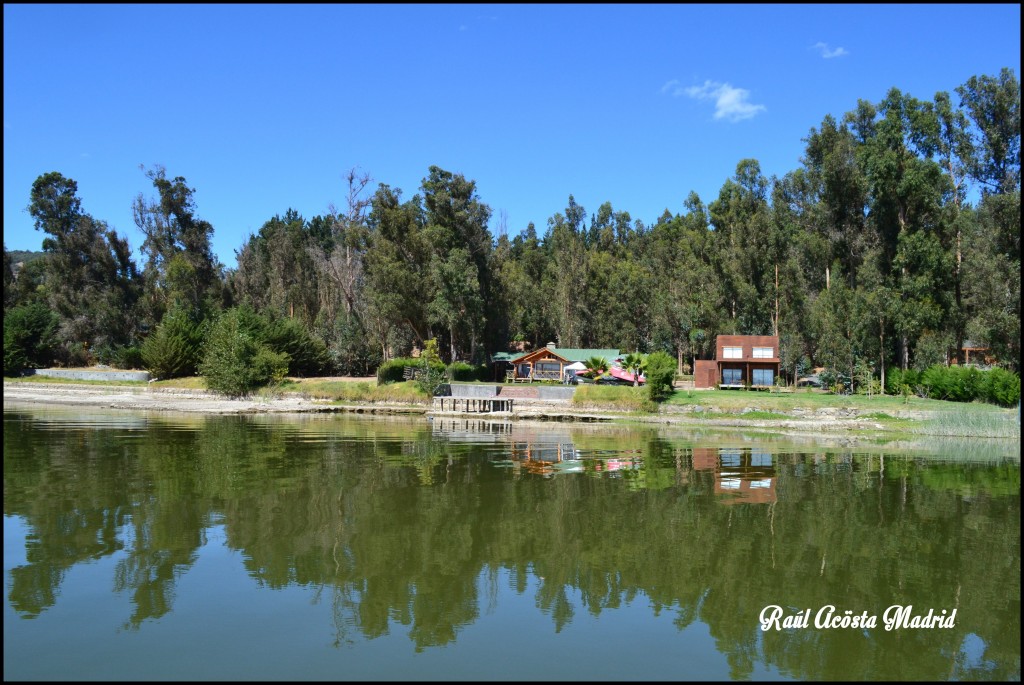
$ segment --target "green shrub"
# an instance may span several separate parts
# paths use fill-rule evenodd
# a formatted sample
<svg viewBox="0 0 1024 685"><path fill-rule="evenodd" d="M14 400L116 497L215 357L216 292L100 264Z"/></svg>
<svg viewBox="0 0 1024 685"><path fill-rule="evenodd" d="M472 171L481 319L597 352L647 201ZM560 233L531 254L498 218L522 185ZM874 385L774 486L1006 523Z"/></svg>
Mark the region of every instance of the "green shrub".
<svg viewBox="0 0 1024 685"><path fill-rule="evenodd" d="M322 311L313 330L326 344L331 360L331 366L340 376L365 376L373 373L382 361L380 348L370 343L370 338L358 317L342 312L337 314L333 325L328 322Z"/></svg>
<svg viewBox="0 0 1024 685"><path fill-rule="evenodd" d="M984 373L978 384L979 399L995 404L1008 407L1018 404L1020 400L1020 379L1018 375L1000 368L994 368Z"/></svg>
<svg viewBox="0 0 1024 685"><path fill-rule="evenodd" d="M850 376L838 370L831 368L827 368L818 375L823 386L829 393L838 395L843 394L849 394L852 390L852 384Z"/></svg>
<svg viewBox="0 0 1024 685"><path fill-rule="evenodd" d="M436 395L441 385L450 380L446 369L440 359L436 339L425 340L424 347L420 360L419 372L415 380L417 387L431 398Z"/></svg>
<svg viewBox="0 0 1024 685"><path fill-rule="evenodd" d="M420 365L420 360L411 358L395 358L384 362L377 368L377 385L401 382L406 379L403 378L404 370L407 366L414 367Z"/></svg>
<svg viewBox="0 0 1024 685"><path fill-rule="evenodd" d="M145 364L142 358L140 347L136 346L112 345L103 345L96 348L93 352L98 362L111 366L118 369L136 369L145 368Z"/></svg>
<svg viewBox="0 0 1024 685"><path fill-rule="evenodd" d="M174 307L167 312L154 332L143 341L140 351L143 365L155 378L164 379L196 375L201 360L204 326L194 321L185 308Z"/></svg>
<svg viewBox="0 0 1024 685"><path fill-rule="evenodd" d="M207 340L204 357L199 370L211 390L232 397L242 397L265 385L281 382L287 374L289 359L287 353L277 352L256 337L247 312L235 308L224 312L213 325Z"/></svg>
<svg viewBox="0 0 1024 685"><path fill-rule="evenodd" d="M113 356L112 364L115 368L122 369L140 369L144 368L144 364L141 352L141 347L137 346L124 346L115 348Z"/></svg>
<svg viewBox="0 0 1024 685"><path fill-rule="evenodd" d="M389 383L399 383L404 381L404 372L406 367L413 367L418 373L424 368L424 362L422 358L396 358L385 362L380 365L377 370L377 385L383 385ZM436 362L430 365L431 370L431 374L445 374L446 368L442 362Z"/></svg>
<svg viewBox="0 0 1024 685"><path fill-rule="evenodd" d="M661 402L668 398L673 392L672 384L676 370L676 360L663 351L656 351L647 356L646 379L646 388L649 399L653 402Z"/></svg>
<svg viewBox="0 0 1024 685"><path fill-rule="evenodd" d="M944 368L940 366L931 366L922 371L920 384L924 389L927 397L934 399L947 399L951 384L951 380L945 372Z"/></svg>
<svg viewBox="0 0 1024 685"><path fill-rule="evenodd" d="M18 376L22 371L30 366L24 349L17 345L8 344L5 339L4 354L4 375L10 377Z"/></svg>
<svg viewBox="0 0 1024 685"><path fill-rule="evenodd" d="M65 367L82 367L91 365L93 362L93 356L86 343L80 342L76 342L64 341L55 347L54 360L56 363Z"/></svg>
<svg viewBox="0 0 1024 685"><path fill-rule="evenodd" d="M458 381L467 382L481 380L486 373L488 367L482 366L474 366L464 362L454 362L447 367L448 377L453 381Z"/></svg>
<svg viewBox="0 0 1024 685"><path fill-rule="evenodd" d="M57 315L41 303L32 303L13 307L3 317L4 347L4 376L18 375L24 368L40 368L48 366L52 363L57 346L56 334L58 322Z"/></svg>
<svg viewBox="0 0 1024 685"><path fill-rule="evenodd" d="M289 360L286 375L303 377L323 375L332 371L334 366L326 344L318 337L312 333L296 319L267 315L257 312L248 305L243 305L236 308L239 327L256 341L267 346L273 352L286 355Z"/></svg>
<svg viewBox="0 0 1024 685"><path fill-rule="evenodd" d="M298 320L286 318L267 321L263 329L261 339L275 352L288 354L289 360L288 375L304 377L325 375L331 371L333 366L326 344L307 330Z"/></svg>
<svg viewBox="0 0 1024 685"><path fill-rule="evenodd" d="M1019 402L1020 394L1020 380L1018 375L998 368L984 371L971 367L934 365L920 374L918 386L923 389L928 398L960 402L969 402L979 400L1003 406L1012 406Z"/></svg>
<svg viewBox="0 0 1024 685"><path fill-rule="evenodd" d="M886 371L885 378L885 392L890 395L900 395L903 384L903 371L897 367Z"/></svg>

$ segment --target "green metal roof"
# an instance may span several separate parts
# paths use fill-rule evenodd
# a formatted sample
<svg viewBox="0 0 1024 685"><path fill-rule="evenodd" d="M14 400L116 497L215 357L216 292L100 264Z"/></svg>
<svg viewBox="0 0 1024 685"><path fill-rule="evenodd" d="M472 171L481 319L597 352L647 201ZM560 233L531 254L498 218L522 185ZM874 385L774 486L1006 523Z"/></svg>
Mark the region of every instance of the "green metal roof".
<svg viewBox="0 0 1024 685"><path fill-rule="evenodd" d="M618 349L585 349L563 348L555 348L550 350L555 354L572 362L584 362L592 357L604 357L610 362L622 355ZM519 354L507 360L513 363L519 359L527 355L535 353L545 348L540 348Z"/></svg>
<svg viewBox="0 0 1024 685"><path fill-rule="evenodd" d="M555 348L554 352L572 362L583 362L593 357L604 357L610 362L620 356L620 351L617 349L585 349Z"/></svg>

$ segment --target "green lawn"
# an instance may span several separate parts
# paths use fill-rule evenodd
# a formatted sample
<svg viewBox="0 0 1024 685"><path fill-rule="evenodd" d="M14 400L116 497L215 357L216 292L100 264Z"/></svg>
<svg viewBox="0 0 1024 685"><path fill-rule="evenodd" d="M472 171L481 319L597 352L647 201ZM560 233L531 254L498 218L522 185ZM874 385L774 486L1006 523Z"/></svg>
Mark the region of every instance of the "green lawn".
<svg viewBox="0 0 1024 685"><path fill-rule="evenodd" d="M665 402L669 406L698 406L713 411L732 412L750 408L763 411L790 412L796 409L815 411L823 408L856 409L859 414L877 412L889 414L904 411L934 411L988 412L998 413L1005 410L994 405L977 402L973 403L959 403L921 398L914 396L907 398L899 396L877 395L869 397L865 395L840 396L814 389L789 392L777 392L730 390L678 390Z"/></svg>
<svg viewBox="0 0 1024 685"><path fill-rule="evenodd" d="M648 399L646 389L641 387L618 386L578 385L572 401L575 406L582 408L589 407L619 411L631 411L656 412L658 407Z"/></svg>
<svg viewBox="0 0 1024 685"><path fill-rule="evenodd" d="M375 381L349 381L314 379L288 379L277 389L283 392L297 392L312 398L332 400L342 402L387 402L421 404L429 404L432 400L412 381L393 383L378 386Z"/></svg>

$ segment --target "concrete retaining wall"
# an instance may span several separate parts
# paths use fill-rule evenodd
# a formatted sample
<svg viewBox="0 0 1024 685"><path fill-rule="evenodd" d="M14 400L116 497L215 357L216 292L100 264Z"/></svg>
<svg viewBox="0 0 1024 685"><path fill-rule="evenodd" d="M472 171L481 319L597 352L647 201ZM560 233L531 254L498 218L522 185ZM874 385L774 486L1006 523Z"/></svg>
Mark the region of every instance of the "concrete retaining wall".
<svg viewBox="0 0 1024 685"><path fill-rule="evenodd" d="M150 381L149 371L92 371L57 369L36 369L26 375L35 375L76 380L105 381Z"/></svg>
<svg viewBox="0 0 1024 685"><path fill-rule="evenodd" d="M497 396L499 391L499 386L482 384L467 384L451 383L450 386L450 397L480 399L493 398Z"/></svg>

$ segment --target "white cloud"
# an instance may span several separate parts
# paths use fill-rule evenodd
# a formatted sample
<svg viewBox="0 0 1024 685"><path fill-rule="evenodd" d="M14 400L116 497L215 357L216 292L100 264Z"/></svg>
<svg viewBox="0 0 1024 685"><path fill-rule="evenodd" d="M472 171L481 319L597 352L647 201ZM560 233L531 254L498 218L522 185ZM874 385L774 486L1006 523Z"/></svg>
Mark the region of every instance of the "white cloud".
<svg viewBox="0 0 1024 685"><path fill-rule="evenodd" d="M668 93L674 96L678 96L684 93L684 90L678 80L673 79L667 82L661 89L661 93L664 94Z"/></svg>
<svg viewBox="0 0 1024 685"><path fill-rule="evenodd" d="M825 42L817 42L812 48L820 51L823 58L827 59L844 56L850 54L842 47L838 47L832 50Z"/></svg>
<svg viewBox="0 0 1024 685"><path fill-rule="evenodd" d="M727 83L720 83L707 81L701 86L694 86L683 89L676 82L670 81L662 89L663 94L671 84L671 91L674 96L683 94L700 101L712 99L715 103L714 119L726 119L731 122L736 122L753 117L766 109L763 105L753 104L748 101L750 94L746 89L736 88Z"/></svg>

